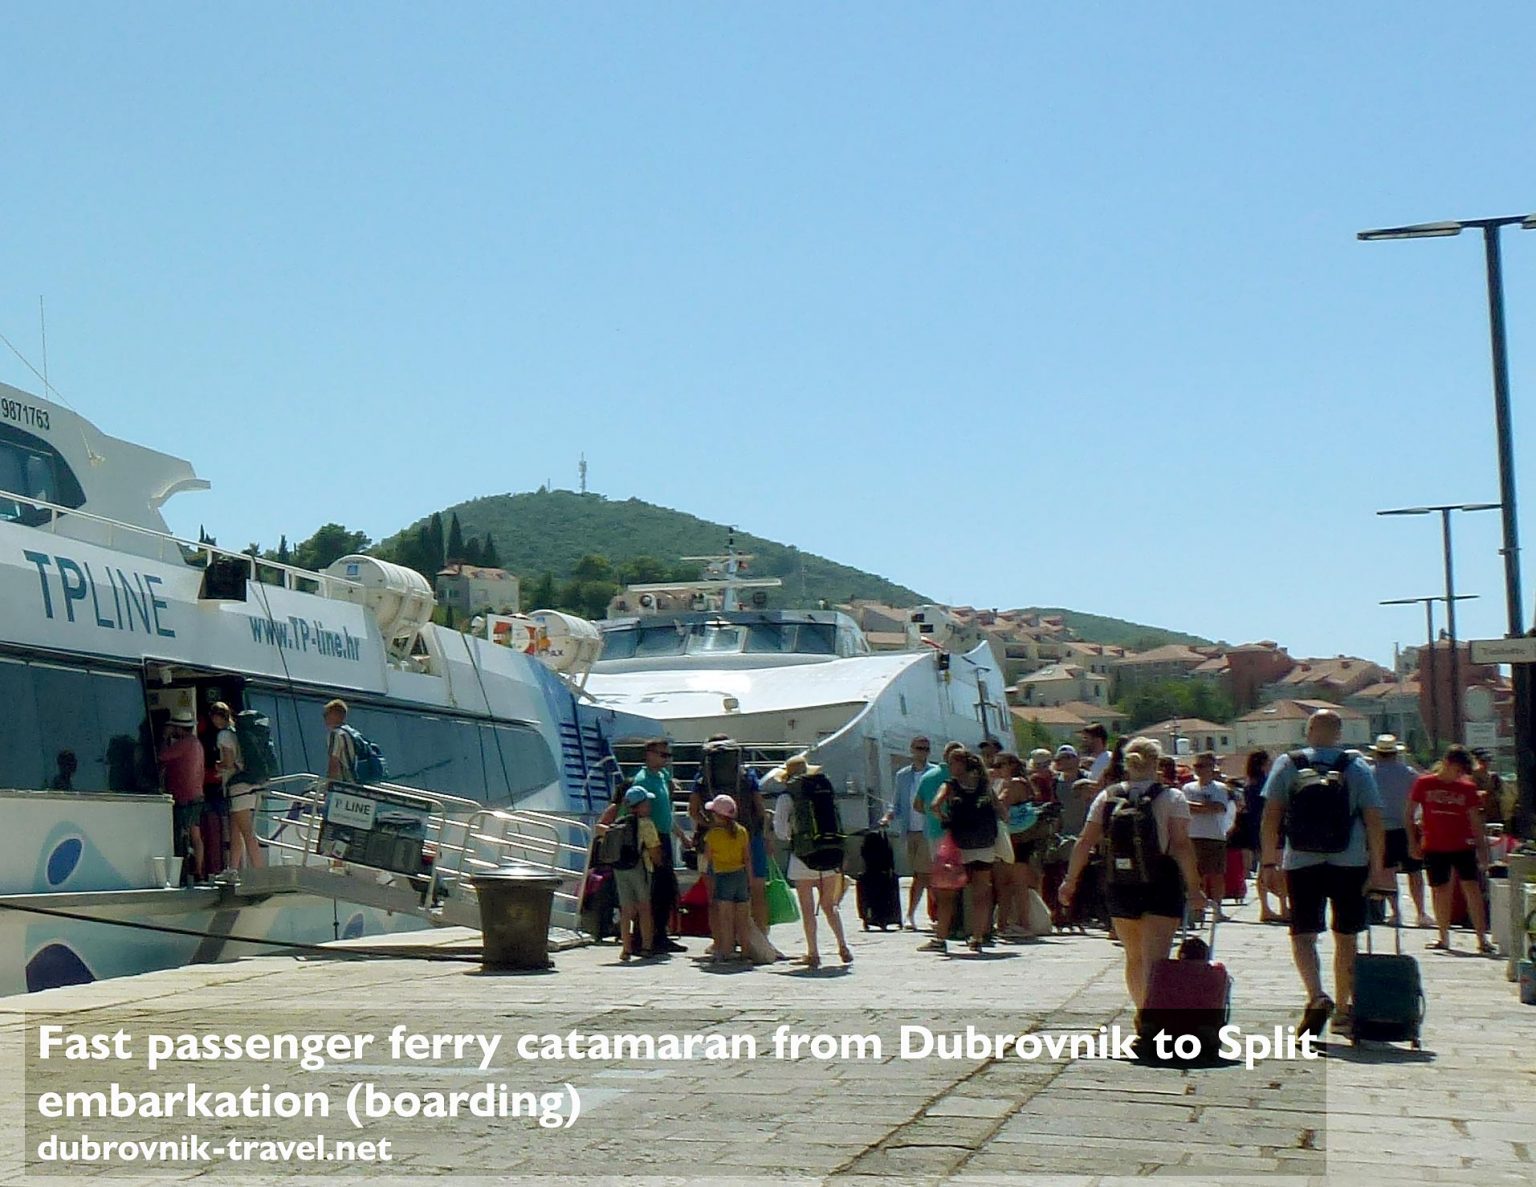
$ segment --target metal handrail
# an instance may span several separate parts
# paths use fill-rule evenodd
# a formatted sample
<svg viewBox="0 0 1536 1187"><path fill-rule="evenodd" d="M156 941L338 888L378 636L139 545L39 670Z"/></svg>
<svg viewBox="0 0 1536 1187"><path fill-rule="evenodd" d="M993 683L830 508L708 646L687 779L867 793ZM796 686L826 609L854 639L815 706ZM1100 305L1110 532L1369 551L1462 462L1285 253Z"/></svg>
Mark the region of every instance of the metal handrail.
<svg viewBox="0 0 1536 1187"><path fill-rule="evenodd" d="M476 872L487 872L512 862L521 862L557 875L562 882L555 892L562 924L579 930L580 911L590 859L594 830L582 821L565 815L526 810L489 808L477 801L389 782L366 785L432 801L436 809L428 818L423 848L434 854L423 895L423 911L429 919L445 889L459 895L472 888L469 880ZM297 857L283 863L333 868L333 861L317 851L328 781L310 772L273 778L264 788L260 814L270 821L281 812L281 822L265 839L268 847ZM289 806L276 812L266 806L272 799ZM372 869L355 863L342 863L345 868ZM283 836L293 826L292 840Z"/></svg>
<svg viewBox="0 0 1536 1187"><path fill-rule="evenodd" d="M80 519L107 526L106 546L113 546L113 532L120 531L153 539L159 547L157 559L165 560L165 544L208 554L210 560L215 556L236 559L249 565L252 579L259 580L259 572L264 569L283 574L283 588L296 590L298 582L314 583L326 597L333 597L331 589L362 591L364 587L359 583L290 565L253 556L249 553L232 551L207 542L187 540L168 533L10 491L0 489L0 499L9 500L50 512L46 528L57 536L57 524L62 517ZM41 528L46 525L28 525Z"/></svg>

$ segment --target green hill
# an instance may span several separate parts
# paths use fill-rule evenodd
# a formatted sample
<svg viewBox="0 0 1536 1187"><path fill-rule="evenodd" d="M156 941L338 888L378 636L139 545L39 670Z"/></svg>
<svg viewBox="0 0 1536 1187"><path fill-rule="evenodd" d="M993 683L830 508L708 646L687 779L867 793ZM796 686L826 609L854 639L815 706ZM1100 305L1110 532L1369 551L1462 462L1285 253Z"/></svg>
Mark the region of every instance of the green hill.
<svg viewBox="0 0 1536 1187"><path fill-rule="evenodd" d="M1211 645L1211 640L1195 635L1139 624L1116 618L1062 608L1029 607L1031 611L1046 615L1060 615L1078 638L1086 642L1126 647L1133 650L1142 651L1173 643L1201 646Z"/></svg>
<svg viewBox="0 0 1536 1187"><path fill-rule="evenodd" d="M681 556L718 554L725 548L729 527L636 499L613 501L596 494L543 490L536 492L483 497L448 508L441 513L445 521L457 514L465 539L492 534L501 565L522 578L526 590L545 572L562 581L572 576L584 555L599 554L618 566L639 557L652 557L674 570L696 578L700 565L678 565ZM931 600L913 590L876 575L740 531L736 536L738 550L755 555L749 576L781 578L784 588L770 591L770 605L815 605L819 599L835 604L856 597L909 606ZM427 521L422 520L380 543L376 551L389 556Z"/></svg>
<svg viewBox="0 0 1536 1187"><path fill-rule="evenodd" d="M441 510L439 524L457 519L466 542L492 536L498 564L522 578L525 605L547 605L596 617L620 582L697 578L701 565L679 561L681 557L718 554L725 548L729 527L637 499L617 500L559 489L481 497ZM835 605L859 597L902 607L933 601L919 592L882 577L748 533L736 533L737 549L755 556L749 576L781 578L784 587L768 591L770 606L813 606L822 601ZM1207 644L1201 637L1108 617L1059 608L1036 608L1043 614L1061 614L1080 639L1144 649L1172 642ZM442 556L442 545L412 549L431 521L428 516L385 539L370 551L429 571L433 566L416 555ZM606 571L580 567L582 559L596 554L612 564ZM551 575L559 589L536 589L544 574ZM660 565L634 564L648 557Z"/></svg>

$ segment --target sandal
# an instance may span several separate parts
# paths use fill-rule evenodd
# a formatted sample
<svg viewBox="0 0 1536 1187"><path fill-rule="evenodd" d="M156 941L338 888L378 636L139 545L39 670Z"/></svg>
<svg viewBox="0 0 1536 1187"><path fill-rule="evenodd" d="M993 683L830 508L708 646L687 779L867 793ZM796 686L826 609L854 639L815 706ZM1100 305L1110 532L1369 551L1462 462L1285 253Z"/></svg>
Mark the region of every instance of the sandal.
<svg viewBox="0 0 1536 1187"><path fill-rule="evenodd" d="M1321 1036L1323 1029L1335 1011L1335 1003L1328 997L1324 995L1308 1003L1297 1029L1298 1035Z"/></svg>
<svg viewBox="0 0 1536 1187"><path fill-rule="evenodd" d="M1450 944L1446 941L1438 939L1426 945L1426 950L1435 951L1450 951Z"/></svg>
<svg viewBox="0 0 1536 1187"><path fill-rule="evenodd" d="M1479 954L1487 956L1497 955L1497 948L1491 943L1487 939L1479 941L1477 950Z"/></svg>
<svg viewBox="0 0 1536 1187"><path fill-rule="evenodd" d="M805 965L808 969L814 971L820 968L820 959L819 954L808 954L801 958L801 963Z"/></svg>
<svg viewBox="0 0 1536 1187"><path fill-rule="evenodd" d="M853 955L846 945L839 948L839 957L844 965L852 964L854 959Z"/></svg>

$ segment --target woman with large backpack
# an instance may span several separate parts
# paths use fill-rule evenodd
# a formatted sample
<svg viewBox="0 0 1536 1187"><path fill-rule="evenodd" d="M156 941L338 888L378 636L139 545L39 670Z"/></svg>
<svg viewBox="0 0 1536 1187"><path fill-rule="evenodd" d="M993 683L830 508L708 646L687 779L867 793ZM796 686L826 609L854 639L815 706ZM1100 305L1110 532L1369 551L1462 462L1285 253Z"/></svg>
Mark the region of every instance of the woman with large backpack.
<svg viewBox="0 0 1536 1187"><path fill-rule="evenodd" d="M978 953L988 941L993 911L992 874L1001 819L1007 807L993 793L988 773L980 757L960 747L948 754L949 776L934 798L933 809L944 823L945 832L959 851L959 858L966 870L969 893L968 948ZM924 951L946 952L959 891L941 889L938 894L938 921L934 940L923 946Z"/></svg>
<svg viewBox="0 0 1536 1187"><path fill-rule="evenodd" d="M783 788L774 806L774 835L789 844L791 854L786 875L797 891L807 950L801 961L813 970L820 967L816 916L818 903L837 942L840 959L847 966L854 958L847 944L838 905L844 841L837 810L835 788L819 766L810 765L805 754L793 756L768 776L765 783Z"/></svg>
<svg viewBox="0 0 1536 1187"><path fill-rule="evenodd" d="M1103 842L1106 848L1106 899L1114 931L1124 948L1126 986L1138 1010L1143 1006L1150 969L1166 958L1187 902L1193 911L1203 910L1205 898L1188 829L1190 813L1181 789L1156 781L1162 747L1153 739L1139 736L1124 747L1125 781L1103 788L1090 805L1085 827L1072 853L1067 874L1058 892L1060 901L1069 907L1077 892L1077 884L1094 850Z"/></svg>

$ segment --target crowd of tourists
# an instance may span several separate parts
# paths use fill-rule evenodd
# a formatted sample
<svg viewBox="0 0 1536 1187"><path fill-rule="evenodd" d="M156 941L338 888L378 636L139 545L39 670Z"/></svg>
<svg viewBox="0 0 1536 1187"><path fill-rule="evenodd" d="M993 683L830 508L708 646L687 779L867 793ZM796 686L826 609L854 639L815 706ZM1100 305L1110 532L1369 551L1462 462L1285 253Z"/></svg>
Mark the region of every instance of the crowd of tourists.
<svg viewBox="0 0 1536 1187"><path fill-rule="evenodd" d="M1398 895L1399 876L1406 876L1416 925L1437 930L1429 949L1449 950L1453 918L1464 910L1480 953L1490 953L1482 878L1489 861L1484 822L1499 815L1499 788L1484 755L1453 745L1427 773L1414 770L1394 736L1382 735L1364 752L1342 746L1340 715L1324 709L1310 717L1305 746L1274 756L1255 750L1239 775L1225 776L1216 754L1166 755L1151 737L1121 737L1112 747L1103 727L1091 726L1072 744L1019 756L987 738L974 750L950 741L936 757L931 739L917 736L872 831L903 854L911 874L903 911L893 892L888 923L912 932L931 931L919 951L947 955L956 941L974 953L1059 930L1102 928L1123 948L1127 994L1141 1008L1153 966L1168 957L1180 925L1223 921L1222 902L1256 887L1262 923L1286 925L1306 999L1300 1029L1317 1035L1327 1023L1347 1034L1356 939L1372 914L1408 926ZM659 738L646 746L645 767L619 793L600 822L599 861L616 881L623 961L683 950L672 934L678 890L672 859L674 841L700 873L698 895L708 911L711 962L762 964L790 958L767 939L778 888L787 883L804 932L803 965L820 967L819 923L825 923L843 965L852 964L842 914L848 859L857 851L839 824L834 787L807 755L795 756L760 778L741 762L738 744L719 735L706 744L685 817L674 816L670 744ZM1333 935L1332 993L1325 986L1317 942L1326 925ZM860 869L860 910L879 913L871 869ZM1428 879L1433 917L1425 910L1424 879Z"/></svg>

